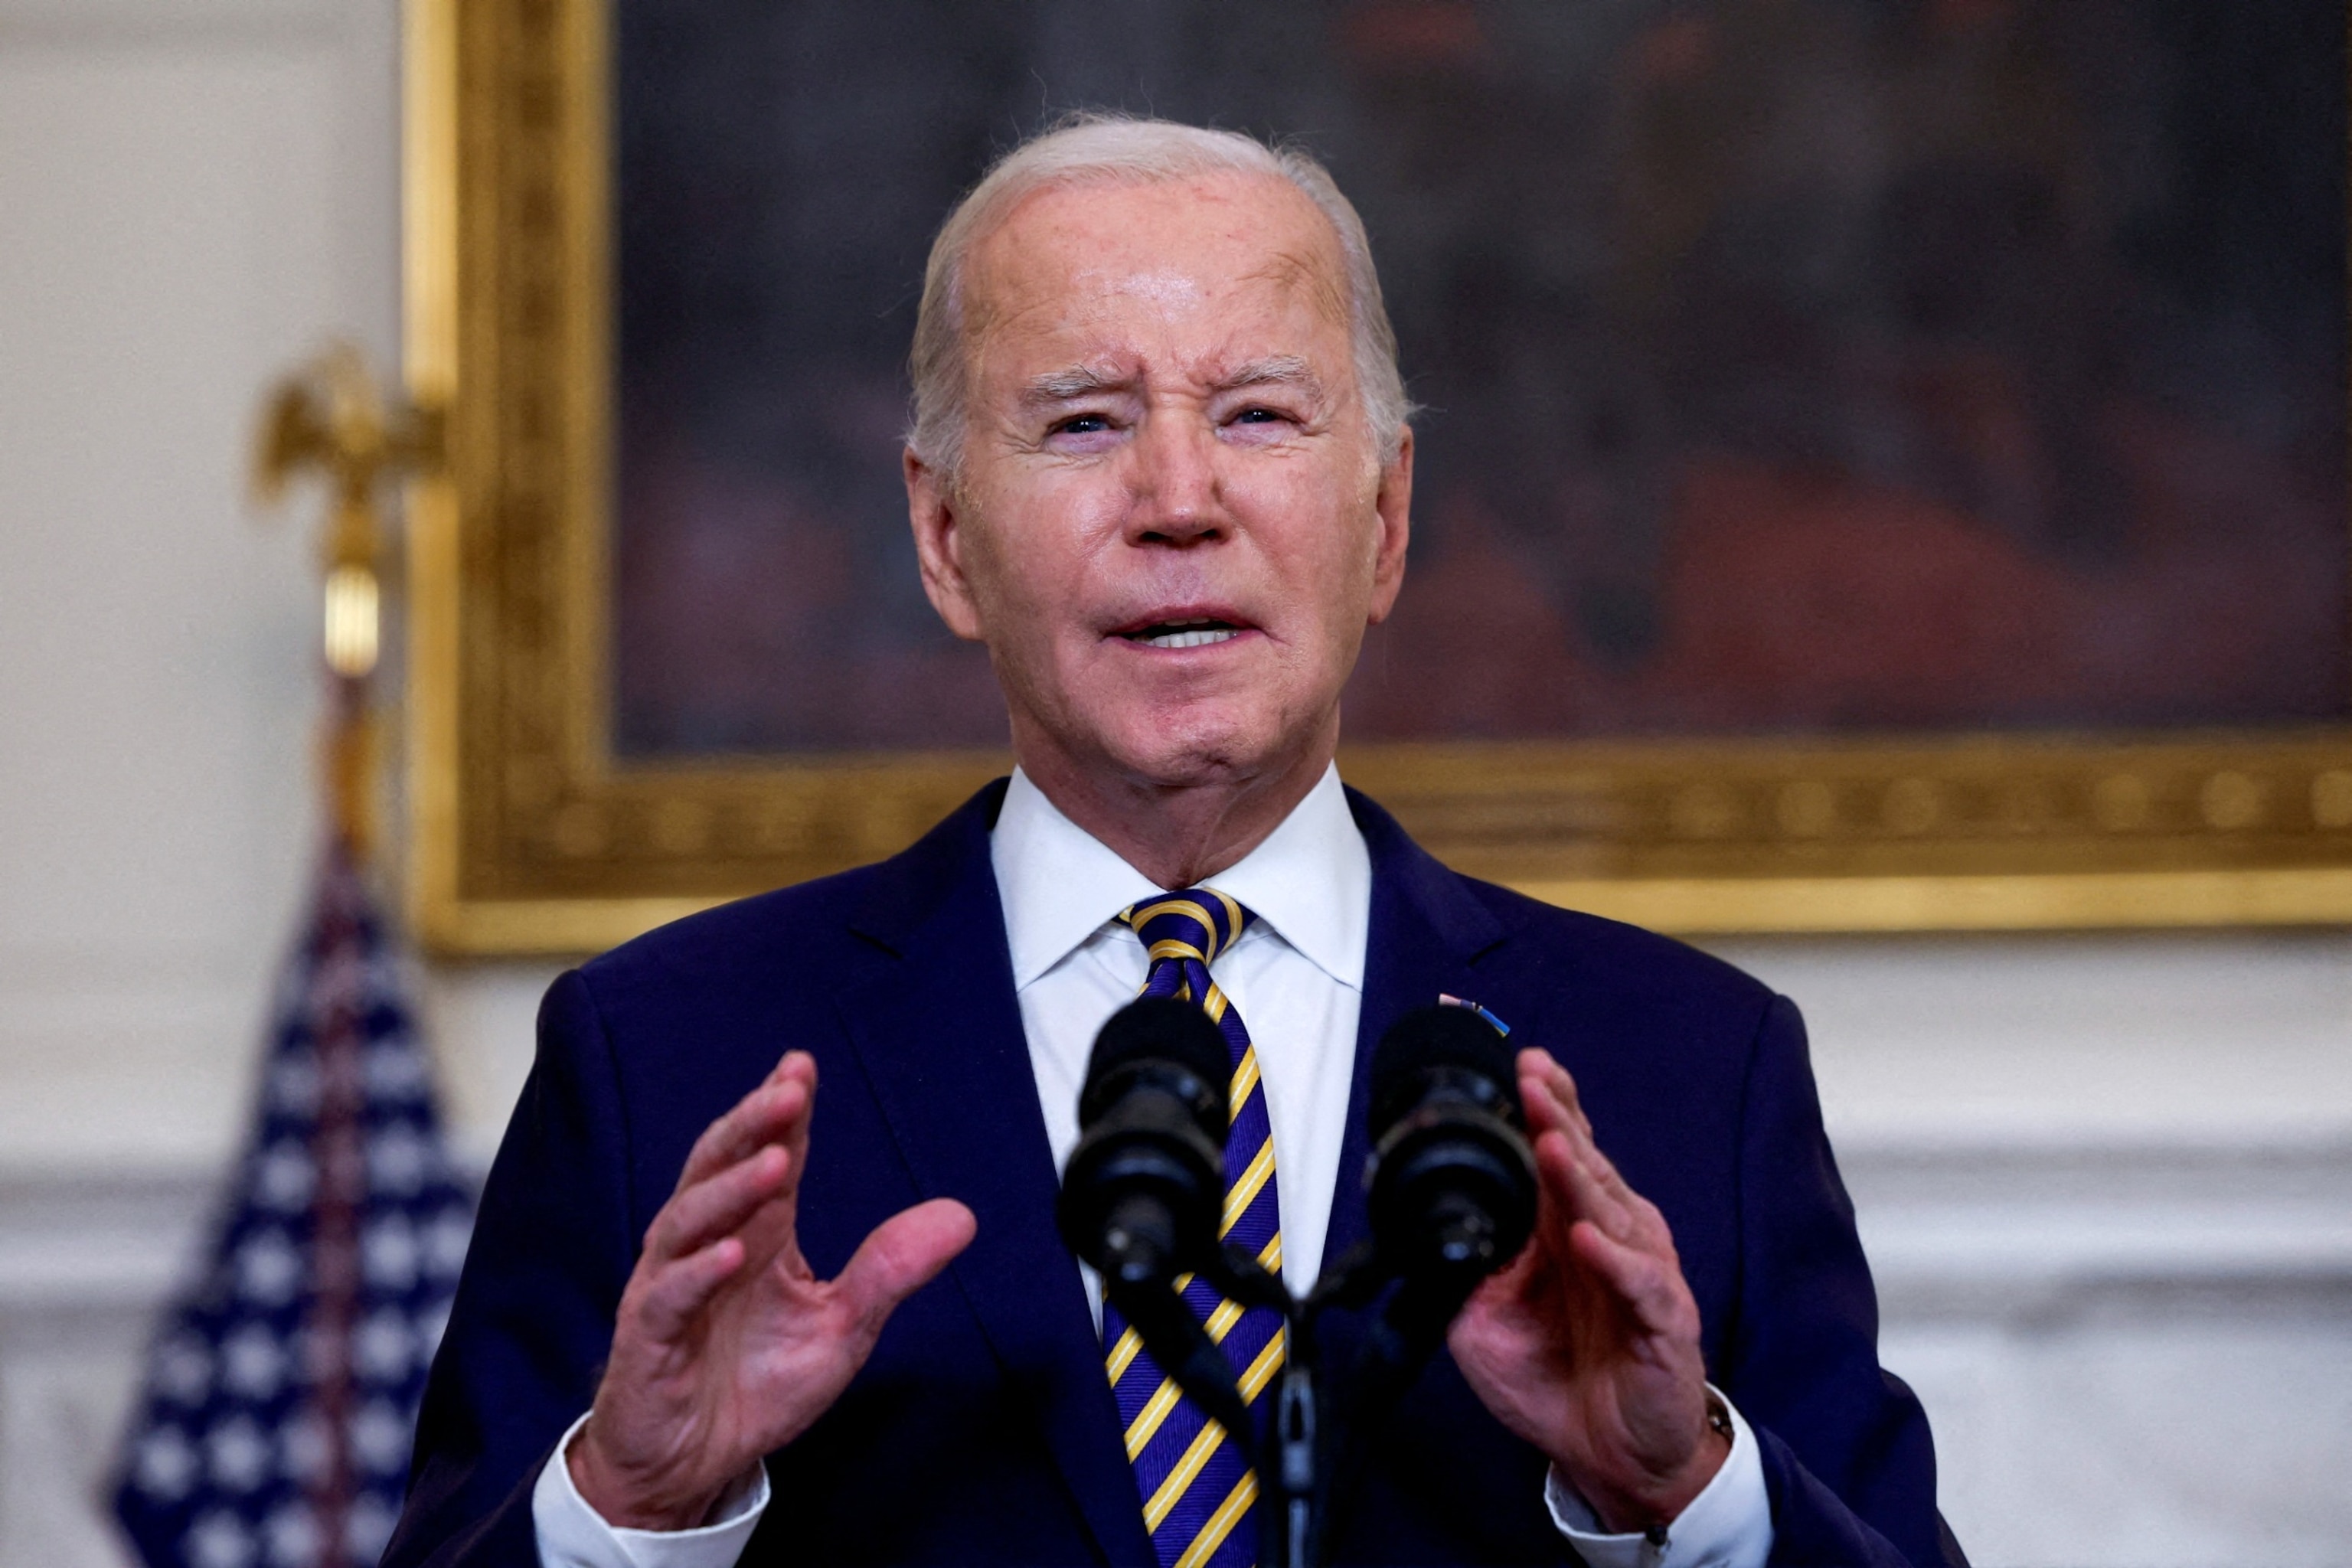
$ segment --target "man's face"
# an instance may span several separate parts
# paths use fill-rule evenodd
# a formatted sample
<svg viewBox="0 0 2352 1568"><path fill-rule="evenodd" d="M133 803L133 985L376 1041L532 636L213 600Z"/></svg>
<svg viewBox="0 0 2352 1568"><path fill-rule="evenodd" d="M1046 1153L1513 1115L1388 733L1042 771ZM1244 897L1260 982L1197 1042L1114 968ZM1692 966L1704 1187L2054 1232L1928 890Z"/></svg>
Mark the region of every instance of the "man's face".
<svg viewBox="0 0 2352 1568"><path fill-rule="evenodd" d="M964 279L968 414L961 469L952 484L908 457L908 492L928 594L955 633L985 642L1012 711L1016 745L1028 765L1066 765L1163 786L1236 782L1289 764L1336 742L1339 699L1368 625L1387 615L1402 578L1410 489L1411 446L1384 464L1358 392L1339 247L1328 223L1303 195L1276 178L1222 175L1180 182L1048 191L1029 198L972 249Z"/></svg>

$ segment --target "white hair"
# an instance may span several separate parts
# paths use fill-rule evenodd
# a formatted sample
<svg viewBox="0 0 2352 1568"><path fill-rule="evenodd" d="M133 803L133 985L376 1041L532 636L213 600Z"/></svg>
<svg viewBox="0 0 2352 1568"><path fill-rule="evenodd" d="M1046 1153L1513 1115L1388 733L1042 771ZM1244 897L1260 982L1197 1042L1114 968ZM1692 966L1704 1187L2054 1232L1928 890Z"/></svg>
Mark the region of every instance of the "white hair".
<svg viewBox="0 0 2352 1568"><path fill-rule="evenodd" d="M1393 458L1412 413L1397 363L1397 349L1362 221L1320 162L1296 147L1268 146L1247 134L1087 110L1072 115L1000 158L948 216L930 249L909 362L914 409L907 444L924 463L952 477L961 456L967 386L962 289L965 263L973 246L1030 195L1048 188L1143 184L1227 173L1283 179L1307 196L1332 225L1341 253L1359 393L1382 458Z"/></svg>

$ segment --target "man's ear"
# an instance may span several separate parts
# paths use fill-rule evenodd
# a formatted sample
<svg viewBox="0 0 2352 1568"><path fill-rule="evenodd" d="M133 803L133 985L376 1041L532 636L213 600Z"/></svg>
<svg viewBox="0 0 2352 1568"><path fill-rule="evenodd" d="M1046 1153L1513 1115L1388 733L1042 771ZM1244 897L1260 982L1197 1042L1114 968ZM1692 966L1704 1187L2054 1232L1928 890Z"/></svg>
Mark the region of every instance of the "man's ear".
<svg viewBox="0 0 2352 1568"><path fill-rule="evenodd" d="M923 460L910 446L902 452L902 467L921 579L928 598L950 630L961 639L978 641L981 637L980 616L960 558L965 542L964 521L954 485L948 477Z"/></svg>
<svg viewBox="0 0 2352 1568"><path fill-rule="evenodd" d="M1392 610L1403 579L1410 532L1410 512L1412 483L1413 434L1409 426L1402 431L1396 456L1382 468L1374 504L1379 521L1371 598L1368 620L1372 626L1383 622Z"/></svg>

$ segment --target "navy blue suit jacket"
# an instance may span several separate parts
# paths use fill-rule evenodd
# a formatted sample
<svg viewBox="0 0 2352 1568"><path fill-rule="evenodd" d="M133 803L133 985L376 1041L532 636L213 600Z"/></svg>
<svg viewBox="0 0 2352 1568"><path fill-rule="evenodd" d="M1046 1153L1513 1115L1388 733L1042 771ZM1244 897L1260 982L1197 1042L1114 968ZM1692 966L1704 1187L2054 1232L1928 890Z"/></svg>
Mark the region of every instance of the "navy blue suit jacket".
<svg viewBox="0 0 2352 1568"><path fill-rule="evenodd" d="M823 1084L799 1211L803 1249L821 1277L835 1272L876 1224L920 1199L953 1195L978 1215L972 1247L891 1319L868 1363L829 1414L767 1462L775 1495L745 1563L1152 1563L1080 1277L1052 1225L1056 1184L1018 1010L988 846L1000 783L888 862L737 903L667 927L563 975L544 1001L536 1063L488 1179L471 1251L425 1399L408 1506L387 1563L534 1563L531 1486L559 1435L589 1405L638 1245L700 1131L761 1079L787 1047L814 1052ZM1854 1563L1959 1562L1936 1510L1930 1432L1914 1396L1876 1364L1874 1293L1820 1118L1798 1013L1749 977L1679 944L1457 876L1421 851L1379 806L1350 794L1374 872L1357 1071L1327 1257L1362 1236L1365 1072L1372 1043L1398 1015L1447 993L1478 998L1572 1070L1601 1145L1668 1220L1702 1314L1707 1367L1758 1432L1781 1562ZM1442 1352L1371 1441L1367 1480L1334 1531L1342 1563L1541 1563L1570 1559L1541 1503L1546 1461L1493 1420Z"/></svg>

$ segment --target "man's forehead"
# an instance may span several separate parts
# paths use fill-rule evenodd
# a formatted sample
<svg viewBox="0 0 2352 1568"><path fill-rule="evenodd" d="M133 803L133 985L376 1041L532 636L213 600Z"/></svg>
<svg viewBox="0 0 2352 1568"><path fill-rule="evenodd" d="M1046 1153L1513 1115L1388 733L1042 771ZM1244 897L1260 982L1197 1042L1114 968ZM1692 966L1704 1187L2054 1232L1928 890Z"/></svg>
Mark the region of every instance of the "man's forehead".
<svg viewBox="0 0 2352 1568"><path fill-rule="evenodd" d="M1077 300L1124 300L1171 310L1198 305L1253 283L1304 291L1313 306L1337 322L1348 318L1337 237L1328 218L1294 185L1275 176L1220 174L1194 179L1054 187L1022 201L975 245L966 279L966 331L988 334L1038 312L1057 312Z"/></svg>
<svg viewBox="0 0 2352 1568"><path fill-rule="evenodd" d="M1289 353L1244 356L1228 345L1219 345L1185 368L1213 391L1254 387L1291 386L1318 397L1325 390L1325 383L1309 358ZM1132 389L1138 369L1122 355L1097 355L1088 362L1063 364L1018 380L1011 392L1024 405L1050 405L1087 397L1103 392Z"/></svg>

